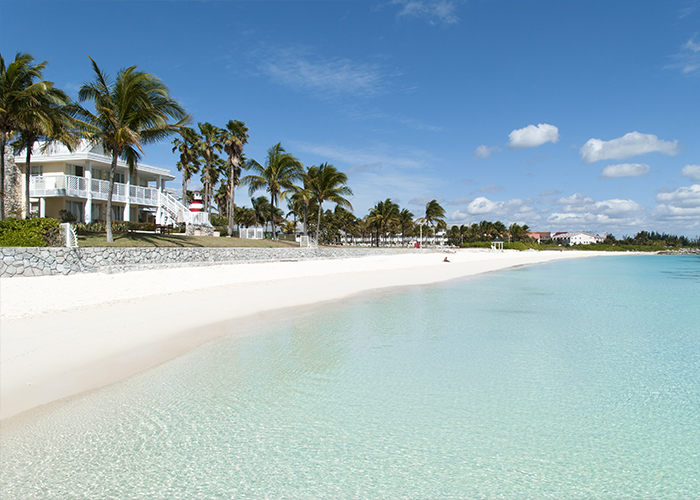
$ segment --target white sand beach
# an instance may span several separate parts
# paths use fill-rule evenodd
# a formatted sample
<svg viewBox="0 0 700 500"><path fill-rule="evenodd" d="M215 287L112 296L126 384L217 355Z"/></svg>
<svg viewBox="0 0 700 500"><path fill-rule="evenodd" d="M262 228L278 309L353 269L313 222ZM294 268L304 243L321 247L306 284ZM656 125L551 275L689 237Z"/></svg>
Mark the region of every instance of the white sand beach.
<svg viewBox="0 0 700 500"><path fill-rule="evenodd" d="M603 252L494 252L461 250L451 254L436 252L342 259L187 267L113 274L85 274L0 280L0 418L6 418L44 404L118 381L171 359L221 335L245 335L253 323L293 312L292 308L340 300L368 291L403 286L430 284L517 266L601 255Z"/></svg>

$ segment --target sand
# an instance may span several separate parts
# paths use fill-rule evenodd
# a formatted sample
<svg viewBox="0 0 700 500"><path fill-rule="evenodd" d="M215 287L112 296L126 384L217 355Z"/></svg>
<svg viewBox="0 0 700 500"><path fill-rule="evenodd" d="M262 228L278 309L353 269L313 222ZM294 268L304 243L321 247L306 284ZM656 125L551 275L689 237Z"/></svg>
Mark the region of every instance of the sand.
<svg viewBox="0 0 700 500"><path fill-rule="evenodd" d="M253 331L255 323L295 312L294 308L341 300L365 292L403 286L432 284L517 266L601 255L601 252L498 252L461 250L451 254L436 252L342 259L225 265L141 271L121 274L85 274L0 280L0 420L41 405L113 383L169 360L221 335L246 335Z"/></svg>

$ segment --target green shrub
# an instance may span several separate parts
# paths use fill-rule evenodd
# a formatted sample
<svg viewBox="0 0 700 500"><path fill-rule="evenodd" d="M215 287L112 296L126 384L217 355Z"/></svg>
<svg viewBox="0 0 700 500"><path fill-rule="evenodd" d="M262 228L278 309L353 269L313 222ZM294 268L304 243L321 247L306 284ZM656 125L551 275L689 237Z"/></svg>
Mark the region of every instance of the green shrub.
<svg viewBox="0 0 700 500"><path fill-rule="evenodd" d="M483 242L480 241L476 242L466 242L461 245L462 248L490 248L491 246L491 242Z"/></svg>
<svg viewBox="0 0 700 500"><path fill-rule="evenodd" d="M58 220L50 218L41 218L23 219L11 218L0 222L0 246L40 247L53 246L61 246L60 229L60 224Z"/></svg>
<svg viewBox="0 0 700 500"><path fill-rule="evenodd" d="M228 226L228 218L214 214L212 214L211 217L210 221L213 226Z"/></svg>
<svg viewBox="0 0 700 500"><path fill-rule="evenodd" d="M59 211L59 218L60 222L65 223L69 223L76 222L77 220L77 216L67 210L63 209Z"/></svg>

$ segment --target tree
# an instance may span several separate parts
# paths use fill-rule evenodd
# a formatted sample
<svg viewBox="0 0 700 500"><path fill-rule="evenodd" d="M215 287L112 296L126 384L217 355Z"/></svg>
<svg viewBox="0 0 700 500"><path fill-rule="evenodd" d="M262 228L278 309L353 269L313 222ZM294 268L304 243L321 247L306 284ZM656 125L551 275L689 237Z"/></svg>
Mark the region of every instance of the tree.
<svg viewBox="0 0 700 500"><path fill-rule="evenodd" d="M446 214L444 208L440 206L437 200L432 200L426 204L425 215L423 218L423 222L431 227L437 224L444 223L444 219Z"/></svg>
<svg viewBox="0 0 700 500"><path fill-rule="evenodd" d="M399 214L399 225L401 229L403 243L405 243L406 236L407 236L410 230L414 225L414 214L410 210L406 209L402 209Z"/></svg>
<svg viewBox="0 0 700 500"><path fill-rule="evenodd" d="M399 221L399 206L387 198L385 201L380 201L371 209L366 222L372 227L376 228L377 232L377 246L379 246L380 239L380 235L384 235L389 227Z"/></svg>
<svg viewBox="0 0 700 500"><path fill-rule="evenodd" d="M273 239L276 239L274 216L275 205L278 200L286 197L288 193L295 190L295 182L301 180L303 175L303 167L300 161L290 154L278 143L269 149L264 167L254 160L247 161L247 168L255 173L242 178L241 182L249 186L249 196L259 189L264 189L269 193L270 203L270 220L272 227Z"/></svg>
<svg viewBox="0 0 700 500"><path fill-rule="evenodd" d="M8 142L21 128L21 123L26 123L28 116L34 114L35 110L48 90L53 88L53 84L42 80L44 70L47 64L46 60L34 66L34 57L27 53L17 53L13 62L6 66L4 60L0 54L0 221L5 219L5 150Z"/></svg>
<svg viewBox="0 0 700 500"><path fill-rule="evenodd" d="M198 123L202 139L199 144L200 148L200 153L205 163L202 172L202 178L204 185L204 205L203 209L211 215L211 209L212 205L211 200L213 196L213 188L217 181L214 177L218 178L216 160L220 158L216 153L221 151L222 146L219 140L219 129L210 123Z"/></svg>
<svg viewBox="0 0 700 500"><path fill-rule="evenodd" d="M328 201L332 202L341 207L346 207L352 209L352 204L343 196L352 196L352 191L347 185L347 175L339 171L332 165L325 163L317 167L310 168L308 173L310 180L310 189L313 197L318 205L317 240L321 233L321 218L323 202Z"/></svg>
<svg viewBox="0 0 700 500"><path fill-rule="evenodd" d="M84 123L83 129L93 142L102 144L105 151L111 153L112 159L109 175L109 189L107 202L106 219L107 242L112 242L111 218L112 198L116 169L118 158L123 158L132 172L143 153L143 145L155 143L166 138L188 123L190 118L180 104L170 96L168 87L154 75L137 70L137 65L119 71L114 82L98 66L91 58L95 81L81 85L78 96L80 102L90 101L94 103L95 112L90 111L80 105L75 105L75 113Z"/></svg>
<svg viewBox="0 0 700 500"><path fill-rule="evenodd" d="M240 185L240 181L243 147L248 141L248 129L245 125L245 123L238 120L231 120L226 124L225 129L221 129L219 139L225 152L228 156L227 166L228 170L228 213L233 215L229 216L228 225L228 231L230 237L233 233L235 210L235 188Z"/></svg>
<svg viewBox="0 0 700 500"><path fill-rule="evenodd" d="M30 197L31 171L31 157L34 146L40 139L44 139L42 151L46 151L54 142L61 142L71 150L77 145L78 137L74 131L75 121L70 114L68 106L71 100L66 93L53 87L51 82L45 82L47 87L45 92L37 96L35 103L27 109L19 121L19 137L13 144L15 152L25 151L26 156L25 171L25 218L30 218L31 214Z"/></svg>
<svg viewBox="0 0 700 500"><path fill-rule="evenodd" d="M307 171L302 173L302 186L293 186L293 193L291 197L294 202L295 206L300 205L303 209L303 232L305 236L308 234L308 225L307 221L309 208L313 197L313 193L311 189L311 181L310 170L315 167L310 167Z"/></svg>
<svg viewBox="0 0 700 500"><path fill-rule="evenodd" d="M180 137L175 138L172 142L173 146L173 152L180 152L180 159L176 164L177 169L182 172L182 181L183 205L187 207L187 184L193 175L199 172L201 166L199 153L200 145L200 138L196 132L191 128L187 127L183 127L179 129Z"/></svg>

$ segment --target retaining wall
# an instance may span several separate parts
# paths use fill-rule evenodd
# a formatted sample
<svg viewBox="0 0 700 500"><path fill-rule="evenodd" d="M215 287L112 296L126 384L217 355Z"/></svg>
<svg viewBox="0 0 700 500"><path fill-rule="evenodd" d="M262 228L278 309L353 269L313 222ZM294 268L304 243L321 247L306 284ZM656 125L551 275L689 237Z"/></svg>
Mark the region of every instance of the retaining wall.
<svg viewBox="0 0 700 500"><path fill-rule="evenodd" d="M0 277L63 275L94 272L113 273L141 270L187 266L243 263L248 262L283 261L310 259L349 258L376 255L391 255L400 253L425 251L413 249L344 247L332 248L228 248L168 247L141 247L133 248L111 247L69 248L3 247L0 250Z"/></svg>

